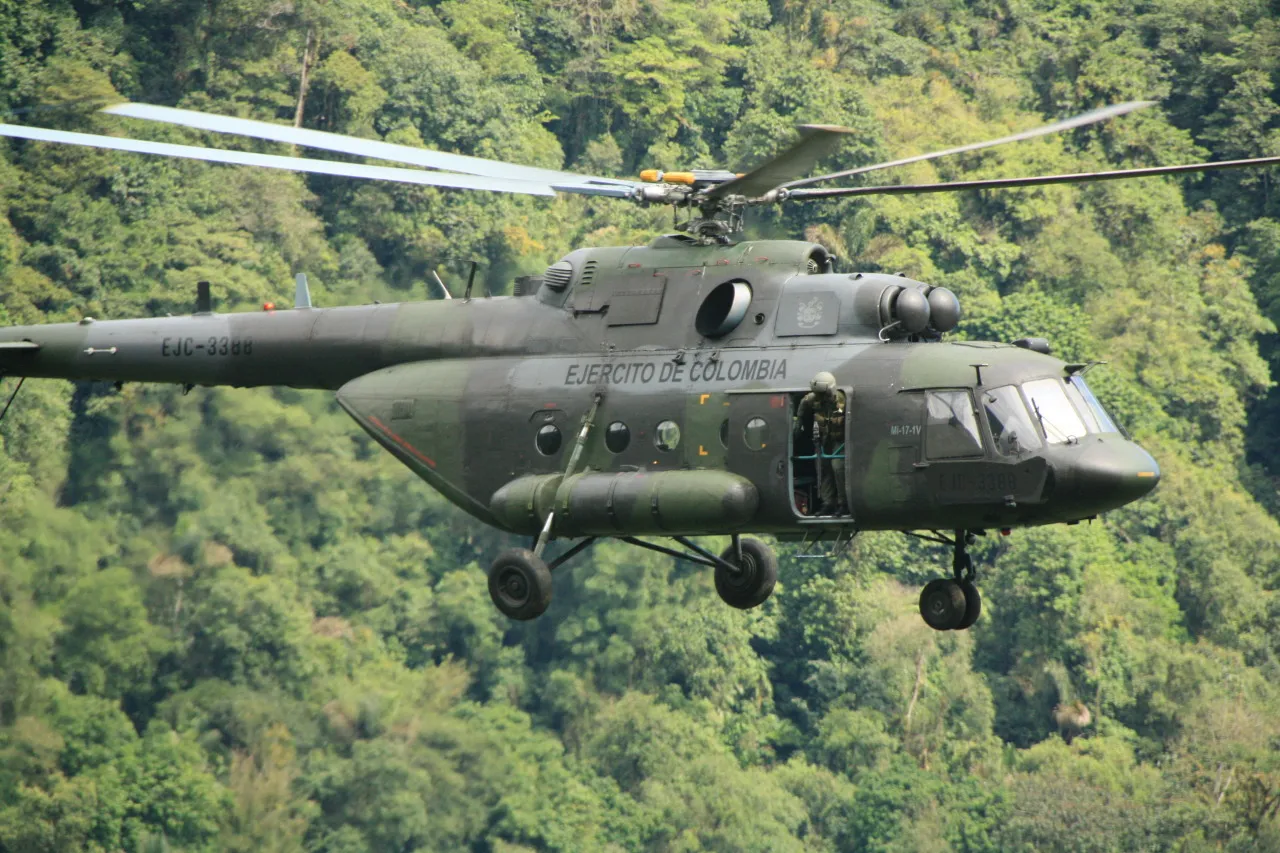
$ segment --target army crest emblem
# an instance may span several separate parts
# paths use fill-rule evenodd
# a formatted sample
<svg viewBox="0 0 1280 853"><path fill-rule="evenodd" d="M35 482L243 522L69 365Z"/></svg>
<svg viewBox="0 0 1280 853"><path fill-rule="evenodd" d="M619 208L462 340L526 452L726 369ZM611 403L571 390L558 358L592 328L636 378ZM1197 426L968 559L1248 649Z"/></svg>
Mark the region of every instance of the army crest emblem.
<svg viewBox="0 0 1280 853"><path fill-rule="evenodd" d="M797 312L797 325L802 328L807 329L815 328L821 323L823 315L823 304L820 296L816 295L810 299L799 301Z"/></svg>

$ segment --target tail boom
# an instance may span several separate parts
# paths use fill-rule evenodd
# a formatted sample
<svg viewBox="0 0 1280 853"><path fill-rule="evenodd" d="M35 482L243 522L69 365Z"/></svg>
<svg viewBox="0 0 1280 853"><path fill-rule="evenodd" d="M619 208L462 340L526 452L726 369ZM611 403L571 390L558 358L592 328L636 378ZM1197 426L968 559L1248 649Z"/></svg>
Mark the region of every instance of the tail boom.
<svg viewBox="0 0 1280 853"><path fill-rule="evenodd" d="M389 304L326 309L308 309L229 314L196 314L191 316L70 323L0 328L0 375L90 380L245 386L281 385L294 387L335 389L356 376L386 366L385 343L397 307Z"/></svg>

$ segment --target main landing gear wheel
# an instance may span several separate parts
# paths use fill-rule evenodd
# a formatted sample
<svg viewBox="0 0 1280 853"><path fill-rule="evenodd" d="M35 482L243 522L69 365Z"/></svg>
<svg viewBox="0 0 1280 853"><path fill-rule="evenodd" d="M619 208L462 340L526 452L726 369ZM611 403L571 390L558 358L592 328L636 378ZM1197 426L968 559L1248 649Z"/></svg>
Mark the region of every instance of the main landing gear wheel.
<svg viewBox="0 0 1280 853"><path fill-rule="evenodd" d="M533 619L545 612L552 599L552 579L550 570L545 562L530 550L516 548L505 551L494 560L488 573L488 586L491 597L496 607L505 615L512 619L524 621Z"/></svg>
<svg viewBox="0 0 1280 853"><path fill-rule="evenodd" d="M714 571L715 586L719 595L726 604L739 609L753 608L764 602L771 594L776 583L778 564L776 555L768 545L754 538L743 538L738 540L720 555L721 560L733 567L717 564Z"/></svg>

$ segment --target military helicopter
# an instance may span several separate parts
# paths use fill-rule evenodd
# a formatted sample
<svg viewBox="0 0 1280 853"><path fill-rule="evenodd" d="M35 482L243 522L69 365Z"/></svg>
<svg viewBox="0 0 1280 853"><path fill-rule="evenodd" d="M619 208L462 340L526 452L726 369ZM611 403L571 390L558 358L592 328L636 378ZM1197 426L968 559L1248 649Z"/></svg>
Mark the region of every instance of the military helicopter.
<svg viewBox="0 0 1280 853"><path fill-rule="evenodd" d="M534 276L516 279L511 296L473 298L474 267L463 298L331 308L313 307L304 273L298 276L293 309L216 314L207 281L199 284L193 315L0 328L0 375L88 380L327 389L370 436L456 505L482 522L532 541L498 555L488 572L491 597L501 612L518 621L538 617L552 601L552 571L605 537L711 567L719 596L733 608L755 608L772 594L779 565L774 551L748 531L804 543L805 551L836 553L860 531L893 529L943 544L952 550L951 574L923 587L921 616L935 630L968 629L982 610L969 548L984 531L1085 520L1146 495L1161 477L1156 461L1113 422L1084 381L1087 365L1056 360L1043 338L1003 342L945 341L960 319L960 301L949 290L895 275L837 271L829 251L817 243L750 239L742 231L748 207L854 195L940 192L1117 179L1280 163L1280 157L1151 168L932 184L817 188L822 183L1080 127L1151 105L1133 101L1002 138L803 179L850 131L834 126L802 126L796 144L750 171L643 172L639 181L575 174L174 108L128 103L107 107L106 113L422 167L411 169L177 145L3 124L0 135L31 140L440 187L542 195L584 194L674 208L677 228L644 246L579 249ZM800 416L808 394L837 405L824 434ZM726 533L732 544L717 554L692 538ZM576 541L552 559L546 548L554 539Z"/></svg>

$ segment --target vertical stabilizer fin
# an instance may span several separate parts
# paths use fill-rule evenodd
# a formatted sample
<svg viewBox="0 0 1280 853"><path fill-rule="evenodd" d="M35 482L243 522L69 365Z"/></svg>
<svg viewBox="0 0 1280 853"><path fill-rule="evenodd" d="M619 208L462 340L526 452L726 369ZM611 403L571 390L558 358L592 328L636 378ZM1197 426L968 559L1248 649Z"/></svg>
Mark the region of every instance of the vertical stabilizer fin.
<svg viewBox="0 0 1280 853"><path fill-rule="evenodd" d="M296 285L295 296L295 308L301 309L306 308L311 308L312 304L307 277L305 273L298 273L295 278Z"/></svg>

